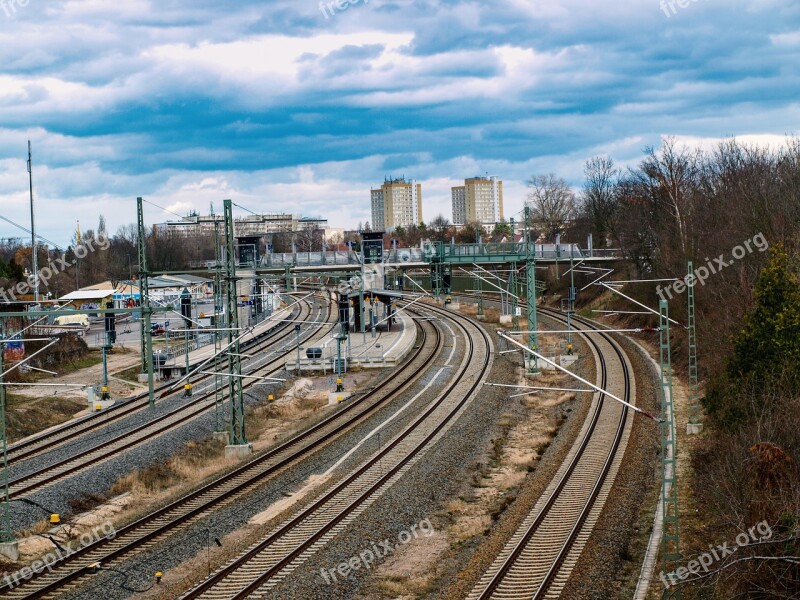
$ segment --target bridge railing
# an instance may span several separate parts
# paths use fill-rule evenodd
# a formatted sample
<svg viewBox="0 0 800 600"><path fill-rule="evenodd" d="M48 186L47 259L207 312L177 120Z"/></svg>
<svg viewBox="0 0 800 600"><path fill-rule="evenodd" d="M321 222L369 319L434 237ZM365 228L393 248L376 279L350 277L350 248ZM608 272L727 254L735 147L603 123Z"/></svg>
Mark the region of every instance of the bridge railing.
<svg viewBox="0 0 800 600"><path fill-rule="evenodd" d="M430 256L436 256L442 260L491 257L495 257L502 260L517 259L526 255L525 243L518 243L509 242L503 243L447 244L438 243L428 248ZM579 259L587 256L581 249L578 244L530 244L529 250L535 259L544 259L571 258Z"/></svg>
<svg viewBox="0 0 800 600"><path fill-rule="evenodd" d="M261 267L279 267L337 265L347 265L360 264L359 258L355 252L349 251L330 251L326 252L269 253L261 257Z"/></svg>
<svg viewBox="0 0 800 600"><path fill-rule="evenodd" d="M500 262L524 260L525 254L525 246L522 242L466 244L456 244L436 242L427 244L422 248L406 248L392 249L384 251L384 262L390 264L417 263L430 262L435 259L454 262L471 262L475 260L486 260ZM360 255L353 251L329 251L319 252L274 253L262 256L260 266L264 268L274 268L312 266L360 265ZM601 249L585 250L580 248L578 244L530 244L530 252L536 260L599 258L620 258L621 252L617 249Z"/></svg>

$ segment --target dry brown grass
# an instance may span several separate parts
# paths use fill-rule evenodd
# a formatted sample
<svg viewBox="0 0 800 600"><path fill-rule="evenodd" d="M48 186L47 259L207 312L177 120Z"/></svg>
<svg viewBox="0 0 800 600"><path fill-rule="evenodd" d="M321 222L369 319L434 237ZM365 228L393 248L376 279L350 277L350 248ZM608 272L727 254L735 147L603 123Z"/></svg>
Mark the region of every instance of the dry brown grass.
<svg viewBox="0 0 800 600"><path fill-rule="evenodd" d="M485 322L490 323L499 323L500 313L499 309L491 308L485 308L484 310Z"/></svg>
<svg viewBox="0 0 800 600"><path fill-rule="evenodd" d="M129 492L140 498L151 498L166 490L186 483L195 484L210 473L214 472L217 468L209 468L209 464L218 465L224 461L224 444L215 440L208 439L200 442L193 441L186 444L180 452L165 462L154 465L146 469L133 471L116 482L111 490L111 495L118 495Z"/></svg>
<svg viewBox="0 0 800 600"><path fill-rule="evenodd" d="M8 394L7 399L7 410L6 414L8 442L12 443L31 435L67 421L80 411L87 408L86 401L74 398L42 395L39 400L20 395Z"/></svg>
<svg viewBox="0 0 800 600"><path fill-rule="evenodd" d="M468 316L475 316L478 312L478 308L477 304L469 303L462 303L460 308L460 312Z"/></svg>

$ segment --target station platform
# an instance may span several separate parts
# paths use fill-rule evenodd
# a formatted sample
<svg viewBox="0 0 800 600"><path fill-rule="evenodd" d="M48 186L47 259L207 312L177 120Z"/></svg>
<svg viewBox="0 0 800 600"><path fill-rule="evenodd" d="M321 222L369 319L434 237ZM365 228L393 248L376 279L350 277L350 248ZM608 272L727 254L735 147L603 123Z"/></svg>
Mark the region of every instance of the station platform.
<svg viewBox="0 0 800 600"><path fill-rule="evenodd" d="M180 339L176 339L177 345L169 351L163 362L158 359L158 350L154 355L154 372L158 380L163 375L185 374L186 357L185 352L185 346ZM287 319L292 319L293 312L292 308L285 307L276 311L269 317L252 327L252 329L241 338L240 343L246 343L274 327L279 326L281 322ZM217 353L213 342L196 347L196 342L190 342L189 363L193 367L212 358ZM227 332L223 332L220 341L221 348L227 344ZM210 338L211 334L201 334L201 336L206 335Z"/></svg>
<svg viewBox="0 0 800 600"><path fill-rule="evenodd" d="M342 358L346 360L346 369L353 367L368 368L389 368L397 366L413 348L417 334L416 326L411 316L401 310L395 313L395 322L388 331L386 323L381 323L376 329L374 336L371 331L361 332L351 332L348 341L342 343ZM336 334L337 329L322 342L314 346L303 344L300 348L300 363L298 368L297 353L289 353L286 362L286 370L302 373L314 372L329 373L336 373L337 347ZM306 351L310 346L321 350L320 358L309 358Z"/></svg>

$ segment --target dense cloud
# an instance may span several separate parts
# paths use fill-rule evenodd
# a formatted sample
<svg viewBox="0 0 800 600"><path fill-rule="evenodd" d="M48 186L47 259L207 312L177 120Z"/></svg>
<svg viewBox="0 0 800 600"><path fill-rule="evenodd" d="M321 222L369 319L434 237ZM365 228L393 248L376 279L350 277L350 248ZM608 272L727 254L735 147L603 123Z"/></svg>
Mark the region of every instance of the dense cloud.
<svg viewBox="0 0 800 600"><path fill-rule="evenodd" d="M0 215L26 222L25 141L33 139L42 234L61 243L68 240L65 223L77 218L92 224L103 211L111 228L135 220L134 197L141 195L181 213L230 197L254 211L299 211L327 216L333 225L350 226L369 219L369 187L389 174L405 174L423 181L426 217L449 212L449 186L462 177L488 172L505 178L510 210L520 208L526 179L532 172L553 171L579 185L583 160L606 151L623 163L636 160L642 148L667 134L699 140L733 135L774 136L797 132L800 49L800 6L794 0L693 0L684 8L657 0L600 3L583 0L550 1L369 0L321 10L317 0L253 2L113 0L3 1L0 10ZM175 217L152 208L147 219L153 222ZM0 228L0 237L22 233Z"/></svg>

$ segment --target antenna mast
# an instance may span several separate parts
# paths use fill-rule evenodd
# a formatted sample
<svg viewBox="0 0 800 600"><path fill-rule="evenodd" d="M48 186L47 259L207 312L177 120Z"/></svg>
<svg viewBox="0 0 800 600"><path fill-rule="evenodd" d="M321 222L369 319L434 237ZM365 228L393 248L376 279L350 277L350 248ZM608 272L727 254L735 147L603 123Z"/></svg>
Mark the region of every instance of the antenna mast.
<svg viewBox="0 0 800 600"><path fill-rule="evenodd" d="M32 254L32 275L34 279L34 300L37 305L39 302L38 256L35 228L34 198L33 187L32 162L32 154L31 143L29 139L28 144L28 151L27 170L29 174L30 205L31 215Z"/></svg>

